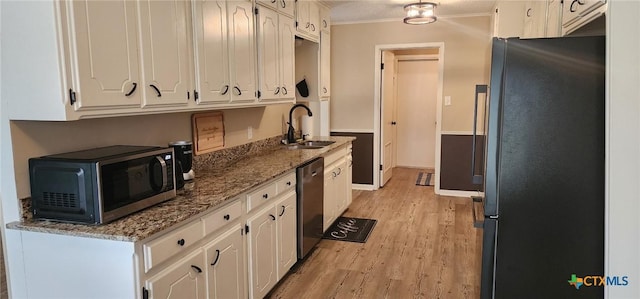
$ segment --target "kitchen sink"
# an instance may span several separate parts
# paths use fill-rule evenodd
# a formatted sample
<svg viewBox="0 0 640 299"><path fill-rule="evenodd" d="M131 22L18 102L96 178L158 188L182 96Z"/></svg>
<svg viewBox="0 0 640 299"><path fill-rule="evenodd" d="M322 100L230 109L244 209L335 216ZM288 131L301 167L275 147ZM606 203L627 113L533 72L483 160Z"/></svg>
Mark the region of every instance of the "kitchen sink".
<svg viewBox="0 0 640 299"><path fill-rule="evenodd" d="M318 141L309 140L305 141L302 141L298 143L291 144L285 145L283 146L287 149L295 150L296 149L320 149L331 144L335 143L335 141Z"/></svg>

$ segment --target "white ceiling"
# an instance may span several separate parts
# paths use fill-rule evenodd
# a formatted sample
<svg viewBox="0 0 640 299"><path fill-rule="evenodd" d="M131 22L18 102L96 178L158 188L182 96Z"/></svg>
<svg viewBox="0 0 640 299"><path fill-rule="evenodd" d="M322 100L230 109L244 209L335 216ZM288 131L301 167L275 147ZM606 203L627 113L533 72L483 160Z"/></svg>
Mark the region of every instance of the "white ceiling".
<svg viewBox="0 0 640 299"><path fill-rule="evenodd" d="M420 1L417 0L324 0L322 2L331 6L331 17L332 23L343 23L372 21L389 20L393 19L400 20L404 17L404 5ZM490 14L495 3L495 0L440 0L434 2L437 4L436 13L437 17L445 17L484 14ZM429 2L427 0L422 2Z"/></svg>

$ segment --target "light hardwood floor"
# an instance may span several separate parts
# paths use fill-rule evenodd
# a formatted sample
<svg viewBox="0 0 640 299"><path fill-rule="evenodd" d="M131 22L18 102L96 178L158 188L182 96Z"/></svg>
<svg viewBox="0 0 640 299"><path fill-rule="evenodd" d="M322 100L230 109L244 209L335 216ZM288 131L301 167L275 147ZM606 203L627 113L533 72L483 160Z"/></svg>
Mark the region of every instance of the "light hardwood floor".
<svg viewBox="0 0 640 299"><path fill-rule="evenodd" d="M376 191L354 191L354 201L345 216L378 219L377 225L365 244L340 241L322 240L306 261L284 278L268 296L268 298L423 298L451 298L456 299L479 298L482 231L473 227L472 203L470 198L442 197L434 195L434 187L418 186L414 185L420 169L397 168L386 186Z"/></svg>

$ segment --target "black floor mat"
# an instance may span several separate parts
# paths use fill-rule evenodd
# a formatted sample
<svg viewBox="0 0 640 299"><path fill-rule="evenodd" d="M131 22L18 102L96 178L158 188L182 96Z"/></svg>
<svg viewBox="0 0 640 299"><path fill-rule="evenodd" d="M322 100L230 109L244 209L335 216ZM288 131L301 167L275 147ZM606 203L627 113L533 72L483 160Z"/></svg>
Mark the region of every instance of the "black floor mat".
<svg viewBox="0 0 640 299"><path fill-rule="evenodd" d="M333 240L365 243L378 220L348 217L339 217L324 234L323 238Z"/></svg>

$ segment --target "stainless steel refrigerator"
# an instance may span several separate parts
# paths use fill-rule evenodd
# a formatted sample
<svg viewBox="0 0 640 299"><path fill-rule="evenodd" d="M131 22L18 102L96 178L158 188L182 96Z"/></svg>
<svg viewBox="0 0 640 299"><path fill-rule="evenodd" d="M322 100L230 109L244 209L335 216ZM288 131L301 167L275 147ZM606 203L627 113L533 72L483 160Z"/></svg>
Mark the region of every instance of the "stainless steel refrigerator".
<svg viewBox="0 0 640 299"><path fill-rule="evenodd" d="M579 289L568 283L574 273L577 278L592 275L604 275L604 214L605 152L605 37L573 37L523 40L517 39L493 39L491 77L489 94L484 184L485 189L481 289L481 298L604 298L604 287L582 285Z"/></svg>

